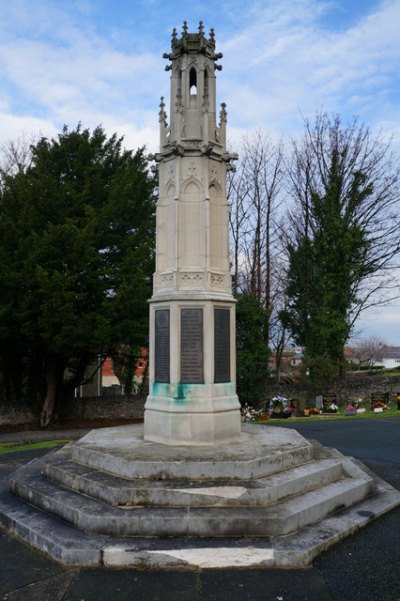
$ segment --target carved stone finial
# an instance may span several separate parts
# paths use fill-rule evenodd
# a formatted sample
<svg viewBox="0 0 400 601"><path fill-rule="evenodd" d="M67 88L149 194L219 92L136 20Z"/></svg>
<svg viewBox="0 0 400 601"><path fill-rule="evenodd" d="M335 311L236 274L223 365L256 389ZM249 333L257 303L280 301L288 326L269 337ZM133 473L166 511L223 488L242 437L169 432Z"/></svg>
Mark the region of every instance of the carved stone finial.
<svg viewBox="0 0 400 601"><path fill-rule="evenodd" d="M227 119L226 103L222 102L224 103L221 103L220 120L221 123L226 123Z"/></svg>
<svg viewBox="0 0 400 601"><path fill-rule="evenodd" d="M209 39L212 45L215 46L215 33L213 28L211 28L210 31L209 35Z"/></svg>
<svg viewBox="0 0 400 601"><path fill-rule="evenodd" d="M165 97L161 96L160 103L159 108L160 106L159 117L159 122L165 126L167 125L166 120L166 116L165 107L164 98Z"/></svg>
<svg viewBox="0 0 400 601"><path fill-rule="evenodd" d="M188 28L187 21L185 21L184 20L182 29L183 35L184 36L186 37L188 32Z"/></svg>
<svg viewBox="0 0 400 601"><path fill-rule="evenodd" d="M202 38L204 35L204 28L203 21L200 21L199 24L199 33Z"/></svg>
<svg viewBox="0 0 400 601"><path fill-rule="evenodd" d="M171 41L173 45L176 42L177 38L177 32L176 28L173 28L172 33L172 39Z"/></svg>

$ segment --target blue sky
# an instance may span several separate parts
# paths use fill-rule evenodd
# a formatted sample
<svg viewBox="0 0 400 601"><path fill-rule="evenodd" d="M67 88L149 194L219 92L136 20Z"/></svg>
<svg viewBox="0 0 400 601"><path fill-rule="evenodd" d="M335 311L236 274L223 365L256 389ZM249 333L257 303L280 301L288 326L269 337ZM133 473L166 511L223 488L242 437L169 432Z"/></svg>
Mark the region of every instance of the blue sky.
<svg viewBox="0 0 400 601"><path fill-rule="evenodd" d="M218 2L177 0L0 0L0 143L33 133L52 136L58 132L64 123L72 127L81 121L84 126L93 127L101 123L110 134L115 131L124 136L127 146L134 148L145 144L151 152L157 149L159 97L169 93L169 76L164 70L163 52L169 51L172 27L181 28L183 20L187 20L190 30L197 30L199 20L203 20L206 34L212 26L216 34L217 50L224 53L222 73L218 73L218 102L227 102L229 137L234 144L244 135L260 129L274 136L295 137L302 129L303 116L312 117L322 106L329 112L339 112L345 121L355 115L383 136L394 136L394 147L400 150L400 0L222 0ZM380 333L387 342L400 345L400 307L393 307L372 316L365 326L364 335Z"/></svg>

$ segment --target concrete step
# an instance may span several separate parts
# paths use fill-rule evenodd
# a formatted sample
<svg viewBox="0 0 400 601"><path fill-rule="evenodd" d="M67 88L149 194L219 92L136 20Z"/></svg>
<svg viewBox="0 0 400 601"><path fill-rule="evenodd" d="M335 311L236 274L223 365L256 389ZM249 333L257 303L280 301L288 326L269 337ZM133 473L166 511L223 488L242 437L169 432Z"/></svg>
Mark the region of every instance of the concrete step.
<svg viewBox="0 0 400 601"><path fill-rule="evenodd" d="M272 505L287 497L301 494L338 479L343 475L343 467L341 462L331 459L316 461L297 467L289 469L281 473L250 480L218 480L202 481L160 480L156 481L141 479L130 480L78 464L70 459L71 453L68 447L45 458L43 462L43 474L50 480L66 488L76 491L114 506L205 507L264 506Z"/></svg>
<svg viewBox="0 0 400 601"><path fill-rule="evenodd" d="M9 492L8 484L3 480L0 484L0 525L34 547L68 566L100 566L127 567L143 569L165 569L196 570L204 568L236 568L241 567L264 568L306 568L318 554L396 506L400 504L400 493L374 475L376 490L373 495L353 506L293 534L280 537L258 539L246 537L223 539L163 538L128 538L89 535L26 503Z"/></svg>
<svg viewBox="0 0 400 601"><path fill-rule="evenodd" d="M282 428L264 427L251 428L250 424L243 424L241 439L238 443L209 446L169 446L143 440L143 427L138 425L106 428L91 432L79 440L70 444L71 457L75 462L122 477L132 479L140 478L158 480L226 480L248 480L261 477L310 462L314 457L314 446L295 431Z"/></svg>
<svg viewBox="0 0 400 601"><path fill-rule="evenodd" d="M14 472L9 483L0 482L0 524L32 545L69 565L94 565L197 569L215 564L219 566L298 567L309 565L315 555L383 513L400 504L400 493L382 481L356 461L315 443L307 443L291 429L245 427L240 443L209 448L173 448L144 441L139 429L133 427L89 433L82 443L33 462ZM72 451L83 448L104 466L105 474L97 473L92 466L71 463L77 459ZM42 473L42 469L61 483L49 481ZM101 496L99 489L109 489Z"/></svg>
<svg viewBox="0 0 400 601"><path fill-rule="evenodd" d="M337 481L268 507L191 507L187 506L173 507L136 506L129 508L114 507L76 492L64 489L42 477L41 468L37 464L25 466L13 474L11 481L11 487L14 493L32 505L57 516L81 530L94 534L107 534L119 536L185 536L208 537L239 536L277 536L297 531L307 525L321 521L327 516L362 500L373 491L373 480L363 472L354 477L344 476Z"/></svg>

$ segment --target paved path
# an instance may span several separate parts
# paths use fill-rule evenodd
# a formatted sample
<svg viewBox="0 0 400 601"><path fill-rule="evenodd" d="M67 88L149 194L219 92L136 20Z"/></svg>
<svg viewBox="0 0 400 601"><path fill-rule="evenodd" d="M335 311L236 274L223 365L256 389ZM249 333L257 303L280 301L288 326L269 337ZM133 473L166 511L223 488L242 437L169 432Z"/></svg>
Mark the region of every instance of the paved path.
<svg viewBox="0 0 400 601"><path fill-rule="evenodd" d="M123 569L66 569L29 548L0 530L0 601L264 601L400 601L400 507L365 528L354 536L333 547L314 561L314 567L307 570L206 570L198 573L188 572L147 572ZM354 420L350 418L348 422L313 422L295 426L305 437L317 439L324 445L336 447L342 452L364 461L369 467L395 487L400 489L400 418L372 420ZM5 477L20 465L48 451L49 449L9 453L0 457L0 478ZM283 427L294 427L286 421Z"/></svg>

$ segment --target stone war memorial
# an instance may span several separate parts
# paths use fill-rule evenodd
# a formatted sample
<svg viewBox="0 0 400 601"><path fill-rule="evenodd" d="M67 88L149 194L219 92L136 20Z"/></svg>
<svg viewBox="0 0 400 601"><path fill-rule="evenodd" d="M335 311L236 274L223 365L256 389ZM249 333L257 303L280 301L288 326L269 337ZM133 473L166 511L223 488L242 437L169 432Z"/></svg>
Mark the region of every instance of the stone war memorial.
<svg viewBox="0 0 400 601"><path fill-rule="evenodd" d="M230 567L276 567L297 568L309 565L317 554L400 503L400 493L370 472L359 462L306 440L294 430L255 424L240 424L240 406L235 389L235 303L231 290L228 254L228 209L225 186L226 173L236 157L226 150L226 106L216 109L216 78L222 53L216 53L214 31L206 36L201 22L197 32L189 33L186 22L180 35L174 30L166 69L170 72L170 106L167 114L163 98L160 105L160 150L154 157L159 169L159 197L157 209L156 267L150 304L150 385L143 425L101 428L20 468L0 484L0 524L26 542L67 565L194 569Z"/></svg>
<svg viewBox="0 0 400 601"><path fill-rule="evenodd" d="M200 23L199 33L189 34L185 23L181 40L173 33L171 53L163 55L172 63L166 67L171 71L170 100L170 123L168 127L163 98L160 107L160 152L154 157L158 164L159 176L159 197L157 211L156 269L150 308L150 391L145 408L145 439L170 444L212 444L238 441L240 437L240 406L235 390L235 308L229 268L228 209L226 194L226 172L235 157L226 151L226 110L222 104L217 125L215 71L220 68L217 62L223 55L215 52L214 32L206 39Z"/></svg>

